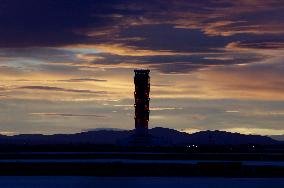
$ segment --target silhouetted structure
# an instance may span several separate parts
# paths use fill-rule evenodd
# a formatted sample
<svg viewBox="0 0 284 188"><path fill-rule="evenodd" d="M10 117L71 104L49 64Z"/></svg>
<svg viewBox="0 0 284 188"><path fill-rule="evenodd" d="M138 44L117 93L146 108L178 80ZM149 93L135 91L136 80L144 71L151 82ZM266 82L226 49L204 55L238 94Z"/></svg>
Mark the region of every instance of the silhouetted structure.
<svg viewBox="0 0 284 188"><path fill-rule="evenodd" d="M150 97L149 99L150 85L150 79L149 74L150 70L134 70L135 74L134 80L135 88L134 97L135 95L135 130L137 135L142 135L140 136L147 135L148 133L149 111L149 105Z"/></svg>

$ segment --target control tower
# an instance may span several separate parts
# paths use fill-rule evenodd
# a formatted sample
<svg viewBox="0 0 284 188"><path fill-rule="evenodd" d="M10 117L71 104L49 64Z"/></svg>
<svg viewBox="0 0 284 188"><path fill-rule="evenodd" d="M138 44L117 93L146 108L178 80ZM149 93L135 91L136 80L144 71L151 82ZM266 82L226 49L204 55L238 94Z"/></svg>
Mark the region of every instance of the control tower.
<svg viewBox="0 0 284 188"><path fill-rule="evenodd" d="M149 99L150 87L150 78L149 76L150 70L140 69L138 70L134 70L135 74L134 80L135 88L134 96L135 98L135 106L134 104L135 110L135 131L136 135L142 136L146 136L148 133L149 112L149 105L150 97Z"/></svg>

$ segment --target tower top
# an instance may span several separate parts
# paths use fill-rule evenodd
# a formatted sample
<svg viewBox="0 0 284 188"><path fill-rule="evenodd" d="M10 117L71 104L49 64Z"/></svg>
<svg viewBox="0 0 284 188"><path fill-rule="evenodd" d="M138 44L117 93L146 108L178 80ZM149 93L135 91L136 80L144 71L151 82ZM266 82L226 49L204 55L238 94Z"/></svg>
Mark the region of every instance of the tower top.
<svg viewBox="0 0 284 188"><path fill-rule="evenodd" d="M150 70L148 69L136 69L134 70L135 74L149 74Z"/></svg>

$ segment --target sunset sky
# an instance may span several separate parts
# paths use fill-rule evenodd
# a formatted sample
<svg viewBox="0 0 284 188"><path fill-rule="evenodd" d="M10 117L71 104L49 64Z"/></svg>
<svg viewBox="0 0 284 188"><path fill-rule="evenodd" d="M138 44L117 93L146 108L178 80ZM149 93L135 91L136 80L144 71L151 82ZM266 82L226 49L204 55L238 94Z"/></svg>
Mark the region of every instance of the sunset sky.
<svg viewBox="0 0 284 188"><path fill-rule="evenodd" d="M270 135L284 133L284 1L279 0L131 0L0 0L0 134L12 135L26 133L52 134L57 133L72 133L101 128L134 129L133 68L149 68L151 72L151 100L150 127L161 126L190 132L201 130L223 130L240 133Z"/></svg>

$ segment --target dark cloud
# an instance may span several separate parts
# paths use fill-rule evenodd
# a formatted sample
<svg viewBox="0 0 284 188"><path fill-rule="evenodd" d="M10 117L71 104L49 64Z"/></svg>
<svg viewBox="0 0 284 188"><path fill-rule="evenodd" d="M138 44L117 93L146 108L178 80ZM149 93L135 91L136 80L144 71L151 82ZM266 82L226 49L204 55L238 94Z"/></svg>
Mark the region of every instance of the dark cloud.
<svg viewBox="0 0 284 188"><path fill-rule="evenodd" d="M175 28L171 25L144 25L140 26L134 26L125 30L120 33L120 37L136 37L145 39L143 40L133 40L125 41L126 44L132 46L138 46L143 49L154 50L170 50L176 52L218 52L217 48L220 48L227 44L232 39L228 38L219 36L207 36L199 30L195 29L190 29L192 30L180 28L180 29Z"/></svg>
<svg viewBox="0 0 284 188"><path fill-rule="evenodd" d="M179 55L173 55L169 56L165 55L145 56L141 56L137 57L108 54L103 53L101 54L96 54L104 59L94 61L88 64L91 66L94 65L104 66L109 65L115 65L119 66L120 63L128 63L135 67L135 64L143 64L164 73L179 73L183 72L184 73L210 67L215 67L228 65L232 65L245 64L253 62L262 60L267 57L264 55L249 53L245 54L244 52L240 57L238 54L231 53L233 54L220 52L219 53L213 54L208 53L208 54ZM223 57L230 56L227 58Z"/></svg>
<svg viewBox="0 0 284 188"><path fill-rule="evenodd" d="M257 40L239 41L234 43L235 48L236 47L243 48L260 49L270 49L274 50L279 49L284 49L284 37L283 35L283 39L273 39L267 40L263 39L261 40Z"/></svg>
<svg viewBox="0 0 284 188"><path fill-rule="evenodd" d="M90 22L90 9L93 8L88 6L90 2L83 3L78 7L80 1L69 1L61 0L63 1L45 0L41 1L31 0L24 1L18 0L3 0L1 3L0 26L5 29L0 30L1 40L0 47L20 47L43 46L52 46L81 42L87 39L88 37L78 33L72 31L81 27L86 27Z"/></svg>
<svg viewBox="0 0 284 188"><path fill-rule="evenodd" d="M241 33L253 33L262 28L265 31L266 26L261 23L257 23L259 16L264 18L268 14L263 11L270 11L269 17L273 15L272 19L276 22L272 25L282 25L283 11L283 2L269 1L245 2L241 0L235 1L223 0L225 1L217 1L207 0L203 1L187 0L176 1L172 0L140 0L136 1L126 0L110 0L106 1L96 0L43 0L39 1L35 0L2 0L0 8L0 25L1 29L0 34L0 47L20 47L59 46L71 44L82 44L113 42L122 41L129 42L129 38L145 37L142 47L150 48L149 41L155 40L156 45L160 47L168 48L172 45L164 41L177 39L185 49L195 47L198 49L205 43L207 38L201 37L196 33L192 32L191 35L185 35L182 30L174 33L168 28L157 26L166 24L174 27L192 29L196 29L210 35L229 35ZM158 33L165 40L156 39ZM265 22L266 25L272 27L271 22ZM217 44L224 43L224 41L218 41ZM281 27L277 29L281 33ZM212 45L216 43L216 41L212 41ZM254 28L255 24L260 27ZM201 42L196 45L196 41Z"/></svg>
<svg viewBox="0 0 284 188"><path fill-rule="evenodd" d="M68 82L90 82L88 81L93 82L106 82L108 81L103 79L89 78L75 78L71 79L63 80L59 80L57 81Z"/></svg>
<svg viewBox="0 0 284 188"><path fill-rule="evenodd" d="M74 52L62 49L54 48L43 48L45 47L40 48L32 47L34 48L29 47L27 48L18 48L0 49L0 57L7 57L17 59L15 58L24 59L30 59L42 61L53 61L62 62L71 61L75 61L79 62L79 59L75 57L76 53ZM6 61L8 60L3 60Z"/></svg>
<svg viewBox="0 0 284 188"><path fill-rule="evenodd" d="M59 117L104 117L104 116L93 114L82 114L66 113L30 113L30 115L45 116L49 116L53 117L51 116L56 117L56 116Z"/></svg>
<svg viewBox="0 0 284 188"><path fill-rule="evenodd" d="M57 80L43 80L27 79L23 79L13 80L11 81L22 82L33 82L38 81L36 82L45 81L49 81L64 82L106 82L108 81L103 79L89 78L73 78L73 79ZM0 89L1 90L2 90L1 86Z"/></svg>
<svg viewBox="0 0 284 188"><path fill-rule="evenodd" d="M18 89L22 89L35 90L39 90L54 91L69 92L78 93L95 94L104 94L107 92L103 91L97 91L87 90L73 89L69 89L57 87L45 86L23 86L21 87L16 88Z"/></svg>
<svg viewBox="0 0 284 188"><path fill-rule="evenodd" d="M115 4L123 3L123 1L110 0L106 2L95 0L43 0L39 1L35 0L28 0L24 1L18 0L2 0L0 8L0 25L1 29L0 34L1 38L0 47L4 48L17 47L28 47L51 46L57 46L81 43L89 43L93 41L100 41L100 39L95 39L86 35L93 30L105 33L109 27L118 24L118 19L121 20L115 15L124 14L130 14L128 10L122 10L119 8L115 8Z"/></svg>
<svg viewBox="0 0 284 188"><path fill-rule="evenodd" d="M228 52L223 49L230 44L235 44L241 48L283 48L283 16L284 3L279 1L249 1L239 0L235 1L225 0L220 1L208 0L201 1L189 0L142 0L135 1L129 0L110 0L106 1L96 0L28 0L24 1L18 0L1 0L0 11L0 57L6 57L25 58L56 63L68 62L73 68L66 66L57 66L43 65L39 68L53 72L62 73L73 73L78 70L75 66L90 64L106 65L133 64L144 64L165 73L186 72L216 66L243 64L262 60L268 57L253 52L239 53ZM73 49L78 45L94 45L85 54L78 56L81 52ZM96 45L104 46L109 45L109 51L102 50L94 54L89 52L96 49ZM124 54L116 54L113 46L124 48ZM104 58L92 60L96 56Z"/></svg>

